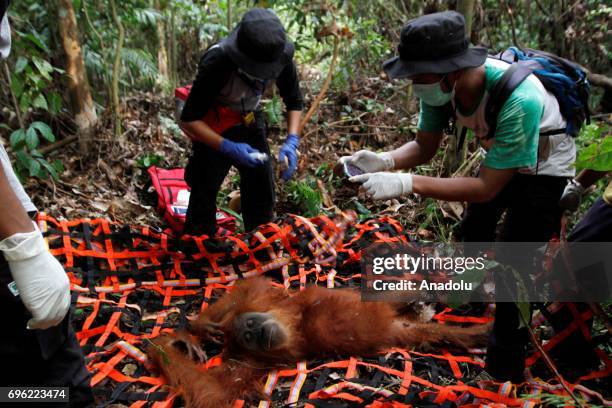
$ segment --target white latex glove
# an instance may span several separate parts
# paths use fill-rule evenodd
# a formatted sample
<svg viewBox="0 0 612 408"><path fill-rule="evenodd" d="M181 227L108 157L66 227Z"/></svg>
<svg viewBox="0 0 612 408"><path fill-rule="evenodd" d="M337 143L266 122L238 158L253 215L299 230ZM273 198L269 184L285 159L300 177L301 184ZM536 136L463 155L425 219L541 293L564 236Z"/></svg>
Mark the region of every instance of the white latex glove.
<svg viewBox="0 0 612 408"><path fill-rule="evenodd" d="M350 156L343 156L338 161L342 166L346 161L364 171L364 173L371 173L391 170L395 167L394 161L390 153L386 152L382 153L376 153L366 150L361 150Z"/></svg>
<svg viewBox="0 0 612 408"><path fill-rule="evenodd" d="M365 192L367 196L377 200L396 198L407 194L412 193L413 178L411 173L406 173L377 172L378 173L370 173L354 176L349 179L351 182L362 183L361 190Z"/></svg>
<svg viewBox="0 0 612 408"><path fill-rule="evenodd" d="M559 206L564 209L572 212L576 211L579 207L581 203L582 197L585 191L585 189L580 183L575 180L570 180L566 186L559 202Z"/></svg>
<svg viewBox="0 0 612 408"><path fill-rule="evenodd" d="M45 329L59 324L68 312L70 305L70 299L69 280L61 264L49 252L40 231L36 228L34 232L18 233L0 241L0 248L7 262L23 303L33 317L27 323L27 329Z"/></svg>

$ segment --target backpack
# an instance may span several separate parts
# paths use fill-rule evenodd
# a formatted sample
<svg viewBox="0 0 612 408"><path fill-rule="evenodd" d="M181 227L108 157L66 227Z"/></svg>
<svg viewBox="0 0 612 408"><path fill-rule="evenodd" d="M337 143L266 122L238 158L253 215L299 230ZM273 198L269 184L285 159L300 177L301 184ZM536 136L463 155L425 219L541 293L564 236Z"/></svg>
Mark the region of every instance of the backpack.
<svg viewBox="0 0 612 408"><path fill-rule="evenodd" d="M566 128L552 130L543 133L539 136L548 136L556 134L570 134L573 138L577 136L583 123L590 123L590 113L588 103L590 92L590 86L587 80L587 74L578 64L548 52L531 49L522 50L517 47L512 47L492 57L512 64L493 87L485 111L485 119L490 128L487 138L493 137L496 129L497 118L504 104L516 88L532 73L538 78L548 92L553 93L559 104L560 112L568 124Z"/></svg>
<svg viewBox="0 0 612 408"><path fill-rule="evenodd" d="M492 88L485 109L485 118L489 129L486 139L494 137L496 130L498 116L503 106L513 92L530 74L534 74L548 91L554 95L559 104L560 111L567 123L566 129L555 129L540 133L540 138L558 134L568 134L574 137L578 136L581 127L584 122L590 123L590 112L588 104L590 93L590 86L587 80L587 74L578 64L548 52L527 48L523 50L517 47L510 47L504 51L491 57L507 62L511 65ZM462 148L464 143L467 129L464 128L459 138L457 146L457 156Z"/></svg>

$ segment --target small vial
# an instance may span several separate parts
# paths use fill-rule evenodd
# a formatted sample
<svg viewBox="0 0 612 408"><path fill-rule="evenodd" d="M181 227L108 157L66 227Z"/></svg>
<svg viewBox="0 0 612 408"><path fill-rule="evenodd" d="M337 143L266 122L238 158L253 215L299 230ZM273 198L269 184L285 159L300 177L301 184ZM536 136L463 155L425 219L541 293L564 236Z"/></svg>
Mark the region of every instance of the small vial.
<svg viewBox="0 0 612 408"><path fill-rule="evenodd" d="M268 155L265 153L258 152L254 153L249 153L249 156L254 159L262 163L268 160Z"/></svg>
<svg viewBox="0 0 612 408"><path fill-rule="evenodd" d="M359 175L364 174L364 171L360 168L354 165L347 162L345 162L343 168L344 168L344 172L347 177L351 177Z"/></svg>

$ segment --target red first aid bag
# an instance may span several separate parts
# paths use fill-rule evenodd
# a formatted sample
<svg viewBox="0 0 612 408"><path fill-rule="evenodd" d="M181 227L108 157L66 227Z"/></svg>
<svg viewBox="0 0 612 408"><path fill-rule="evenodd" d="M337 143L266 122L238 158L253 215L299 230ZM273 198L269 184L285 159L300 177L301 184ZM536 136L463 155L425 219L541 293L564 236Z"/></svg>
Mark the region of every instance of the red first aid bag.
<svg viewBox="0 0 612 408"><path fill-rule="evenodd" d="M207 125L217 133L220 134L233 127L243 123L243 118L240 112L233 109L217 105L216 105L211 109L209 109L205 116L202 119ZM191 85L186 86L175 89L175 108L176 106L175 116L178 121L186 100L191 90Z"/></svg>
<svg viewBox="0 0 612 408"><path fill-rule="evenodd" d="M162 169L152 165L148 170L154 188L158 197L158 209L172 230L180 233L182 231L186 216L189 200L190 190L187 184L184 180L184 169L180 168L170 169ZM218 229L217 234L224 236L234 233L236 229L236 218L221 210L217 210L216 216Z"/></svg>

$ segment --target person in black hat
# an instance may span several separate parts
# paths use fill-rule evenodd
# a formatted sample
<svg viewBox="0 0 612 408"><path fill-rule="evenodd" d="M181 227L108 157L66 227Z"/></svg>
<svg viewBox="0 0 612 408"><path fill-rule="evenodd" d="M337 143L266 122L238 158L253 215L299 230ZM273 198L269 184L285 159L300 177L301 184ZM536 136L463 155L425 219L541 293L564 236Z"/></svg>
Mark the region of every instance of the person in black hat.
<svg viewBox="0 0 612 408"><path fill-rule="evenodd" d="M531 75L512 92L499 113L493 138L487 138L489 131L484 112L490 91L510 65L500 60L488 58L486 48L471 47L466 37L464 19L458 12L448 11L423 16L410 21L403 27L397 57L384 62L384 69L390 78L405 78L411 80L413 92L420 100L420 112L416 139L390 152L378 153L363 150L340 159L340 164L349 163L360 168L365 174L354 176L350 180L361 184L361 190L374 199L386 199L414 194L447 201L467 201L469 205L460 226L459 237L465 241L480 242L495 242L497 223L505 211L500 241L547 242L560 232L562 211L558 204L568 178L574 176L575 146L572 136L561 134L548 137L545 143L540 143L539 133L553 129L564 129L566 124L554 95L548 92L535 76ZM407 172L388 172L392 170L410 169L430 161L439 149L444 131L454 117L458 134L468 128L487 152L476 177L437 178L417 175ZM498 303L494 328L488 350L487 370L498 379L519 381L523 378L525 347L528 337L525 329L520 329L518 310L513 303Z"/></svg>
<svg viewBox="0 0 612 408"><path fill-rule="evenodd" d="M0 374L0 387L69 387L68 401L64 402L37 404L52 407L80 407L93 406L94 398L90 385L91 375L86 369L83 354L70 321L70 295L69 280L62 266L51 254L40 231L32 219L37 210L15 175L8 154L0 143L0 305L3 315L3 331L0 337L0 360L4 369ZM7 11L9 0L0 0L0 59L6 58L10 53L11 40Z"/></svg>
<svg viewBox="0 0 612 408"><path fill-rule="evenodd" d="M272 220L275 195L274 190L274 179L263 114L259 109L261 97L268 87L276 83L287 110L287 123L288 135L279 153L279 165L286 167L281 175L284 180L290 179L297 167L298 130L303 102L295 65L293 61L294 46L286 37L285 31L278 17L270 10L255 8L245 13L241 21L229 36L209 48L199 63L198 72L180 118L181 127L193 140L193 151L185 172L185 180L191 188L191 192L184 233L216 235L216 195L231 166L236 166L240 174L242 213L246 231Z"/></svg>

